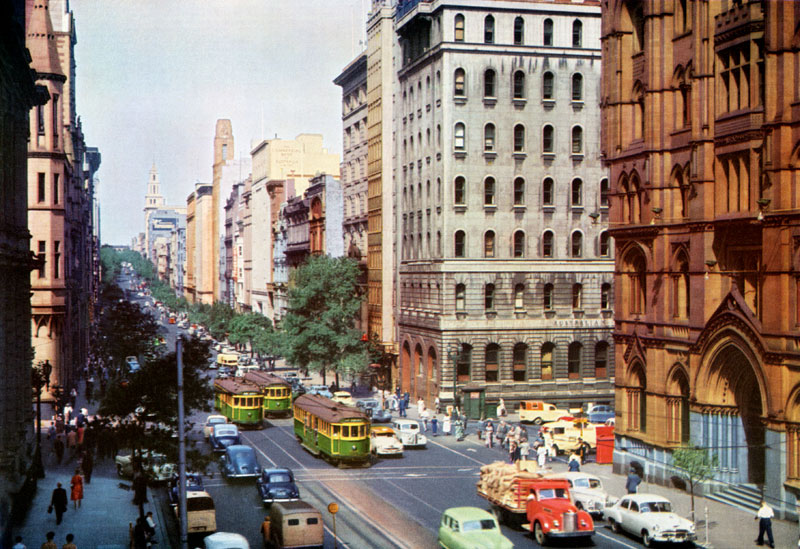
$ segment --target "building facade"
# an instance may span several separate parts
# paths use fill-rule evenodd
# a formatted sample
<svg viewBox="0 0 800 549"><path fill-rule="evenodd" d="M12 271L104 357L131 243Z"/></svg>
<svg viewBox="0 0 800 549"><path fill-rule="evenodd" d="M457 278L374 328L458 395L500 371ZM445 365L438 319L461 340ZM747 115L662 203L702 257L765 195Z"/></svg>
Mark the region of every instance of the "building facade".
<svg viewBox="0 0 800 549"><path fill-rule="evenodd" d="M306 192L306 196L309 206L309 249L311 254L317 255L321 254L333 257L342 257L345 253L343 233L343 193L340 181L331 176L323 174L312 179Z"/></svg>
<svg viewBox="0 0 800 549"><path fill-rule="evenodd" d="M214 276L215 270L213 266L215 253L218 248L219 240L207 229L213 222L216 213L213 207L213 184L197 182L194 190L187 198L186 239L186 276L184 284L185 296L190 303L198 303L213 304L213 281L209 281L207 277Z"/></svg>
<svg viewBox="0 0 800 549"><path fill-rule="evenodd" d="M800 162L799 55L800 6L796 3L771 1L713 2L610 2L603 16L603 149L611 171L612 234L616 243L616 366L617 370L615 468L620 469L634 459L644 463L650 481L669 483L672 450L691 444L706 449L720 461L706 490L722 490L732 485L755 485L779 511L792 511L800 485L800 363L796 335L800 317L798 179Z"/></svg>
<svg viewBox="0 0 800 549"><path fill-rule="evenodd" d="M488 402L504 398L507 404L532 397L571 406L613 400L613 250L607 234L606 170L601 165L599 142L600 2L517 2L436 0L432 2L399 2L395 23L399 42L395 120L396 149L398 298L397 313L401 387L429 402L438 396L444 401L459 400L463 386L484 391Z"/></svg>

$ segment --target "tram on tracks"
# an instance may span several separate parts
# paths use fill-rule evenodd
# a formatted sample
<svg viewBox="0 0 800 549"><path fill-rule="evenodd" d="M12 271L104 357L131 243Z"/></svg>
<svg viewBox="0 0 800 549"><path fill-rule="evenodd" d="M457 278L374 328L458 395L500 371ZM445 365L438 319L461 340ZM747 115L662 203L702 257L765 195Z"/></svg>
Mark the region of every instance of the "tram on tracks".
<svg viewBox="0 0 800 549"><path fill-rule="evenodd" d="M263 428L264 406L264 396L260 386L241 378L215 379L214 386L214 407L231 422L243 427Z"/></svg>
<svg viewBox="0 0 800 549"><path fill-rule="evenodd" d="M288 417L292 410L291 406L292 392L291 384L282 378L272 374L260 371L249 371L244 376L244 380L252 383L260 387L263 397L263 413L264 417L274 417L279 416Z"/></svg>
<svg viewBox="0 0 800 549"><path fill-rule="evenodd" d="M296 398L293 404L294 430L298 442L310 452L340 466L352 464L366 466L370 466L370 420L365 413L356 408L339 403L318 394L305 394Z"/></svg>

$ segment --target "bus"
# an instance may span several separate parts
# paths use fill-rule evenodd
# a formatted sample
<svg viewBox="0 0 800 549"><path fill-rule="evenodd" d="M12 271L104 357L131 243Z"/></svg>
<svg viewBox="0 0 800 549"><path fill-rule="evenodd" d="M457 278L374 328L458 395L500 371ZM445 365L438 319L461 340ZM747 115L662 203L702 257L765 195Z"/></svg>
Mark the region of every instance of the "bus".
<svg viewBox="0 0 800 549"><path fill-rule="evenodd" d="M358 409L335 402L323 396L315 394L305 394L296 398L293 404L294 430L298 442L310 452L330 461L336 465L353 464L370 465L370 421L366 414Z"/></svg>
<svg viewBox="0 0 800 549"><path fill-rule="evenodd" d="M256 384L237 378L216 379L214 383L215 403L215 408L231 422L244 427L263 428L263 402L264 398L261 388Z"/></svg>
<svg viewBox="0 0 800 549"><path fill-rule="evenodd" d="M283 379L275 375L257 370L249 370L244 375L244 379L261 387L262 393L264 398L263 407L263 412L265 417L270 417L279 416L288 417L291 413L291 406L292 388L290 383Z"/></svg>

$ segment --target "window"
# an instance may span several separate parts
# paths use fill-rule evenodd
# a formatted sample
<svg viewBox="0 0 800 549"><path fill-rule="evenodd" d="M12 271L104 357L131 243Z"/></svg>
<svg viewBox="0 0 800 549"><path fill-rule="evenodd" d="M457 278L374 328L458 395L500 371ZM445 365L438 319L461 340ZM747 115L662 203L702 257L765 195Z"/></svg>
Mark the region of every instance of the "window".
<svg viewBox="0 0 800 549"><path fill-rule="evenodd" d="M571 205L574 207L582 205L582 180L579 178L577 178L572 181L571 190Z"/></svg>
<svg viewBox="0 0 800 549"><path fill-rule="evenodd" d="M484 206L491 206L495 205L495 179L492 177L487 177L484 182Z"/></svg>
<svg viewBox="0 0 800 549"><path fill-rule="evenodd" d="M583 154L583 134L581 126L577 126L572 129L572 154Z"/></svg>
<svg viewBox="0 0 800 549"><path fill-rule="evenodd" d="M514 181L514 206L520 206L525 204L525 182L523 178L517 177Z"/></svg>
<svg viewBox="0 0 800 549"><path fill-rule="evenodd" d="M607 342L601 341L595 345L595 378L604 378L607 374L608 350L609 346Z"/></svg>
<svg viewBox="0 0 800 549"><path fill-rule="evenodd" d="M606 231L602 231L599 237L599 255L602 257L608 257L610 254L610 240L609 235Z"/></svg>
<svg viewBox="0 0 800 549"><path fill-rule="evenodd" d="M484 298L484 305L486 311L494 311L495 304L494 300L495 294L495 285L490 283L485 285Z"/></svg>
<svg viewBox="0 0 800 549"><path fill-rule="evenodd" d="M45 268L46 256L46 241L38 241L38 254L37 258L40 262L37 277L40 279L45 278L46 274Z"/></svg>
<svg viewBox="0 0 800 549"><path fill-rule="evenodd" d="M568 379L579 379L580 375L580 369L582 346L579 342L572 342L568 348Z"/></svg>
<svg viewBox="0 0 800 549"><path fill-rule="evenodd" d="M573 75L572 80L572 101L579 102L583 100L583 79L581 74L578 73Z"/></svg>
<svg viewBox="0 0 800 549"><path fill-rule="evenodd" d="M548 177L544 179L542 186L542 202L544 206L553 206L554 194L553 195L554 188L554 184L553 179Z"/></svg>
<svg viewBox="0 0 800 549"><path fill-rule="evenodd" d="M485 351L486 355L485 362L485 382L499 382L499 354L500 348L498 344L488 344Z"/></svg>
<svg viewBox="0 0 800 549"><path fill-rule="evenodd" d="M527 346L523 343L516 343L513 349L513 382L523 382L526 380L527 362Z"/></svg>
<svg viewBox="0 0 800 549"><path fill-rule="evenodd" d="M54 241L53 268L53 275L54 279L58 279L61 277L60 268L60 259L61 255L60 251L60 247L61 241Z"/></svg>
<svg viewBox="0 0 800 549"><path fill-rule="evenodd" d="M548 311L553 309L553 291L554 287L551 283L547 283L544 287L543 292L543 306L544 310Z"/></svg>
<svg viewBox="0 0 800 549"><path fill-rule="evenodd" d="M514 127L514 153L520 153L525 151L525 127L521 124L519 124Z"/></svg>
<svg viewBox="0 0 800 549"><path fill-rule="evenodd" d="M576 48L582 47L582 24L580 20L576 20L573 22L572 33L572 46Z"/></svg>
<svg viewBox="0 0 800 549"><path fill-rule="evenodd" d="M628 304L628 312L633 315L641 314L645 312L646 302L646 264L645 259L640 252L632 252L626 256L623 266L623 295Z"/></svg>
<svg viewBox="0 0 800 549"><path fill-rule="evenodd" d="M627 389L627 410L628 414L627 419L627 427L632 430L637 430L642 432L646 432L646 378L641 363L637 363L632 367L631 380L631 387Z"/></svg>
<svg viewBox="0 0 800 549"><path fill-rule="evenodd" d="M466 293L464 284L457 284L455 290L455 303L457 312L461 311L465 311L465 293Z"/></svg>
<svg viewBox="0 0 800 549"><path fill-rule="evenodd" d="M549 380L553 378L553 359L554 343L548 342L543 344L541 350L541 380Z"/></svg>
<svg viewBox="0 0 800 549"><path fill-rule="evenodd" d="M458 356L457 367L457 381L462 382L469 382L471 375L471 359L472 347L467 344L462 344L461 351Z"/></svg>
<svg viewBox="0 0 800 549"><path fill-rule="evenodd" d="M583 236L581 232L575 231L572 235L571 249L572 253L572 257L577 258L583 257L582 256L583 240Z"/></svg>
<svg viewBox="0 0 800 549"><path fill-rule="evenodd" d="M542 241L542 257L549 258L553 257L553 234L551 231L547 231L543 234Z"/></svg>
<svg viewBox="0 0 800 549"><path fill-rule="evenodd" d="M603 283L601 286L601 309L606 310L611 309L611 285L607 283Z"/></svg>
<svg viewBox="0 0 800 549"><path fill-rule="evenodd" d="M520 45L524 44L524 21L522 17L516 17L514 21L513 34L513 41L514 45Z"/></svg>
<svg viewBox="0 0 800 549"><path fill-rule="evenodd" d="M465 257L465 232L460 230L455 232L454 239L454 254L456 258L461 258Z"/></svg>
<svg viewBox="0 0 800 549"><path fill-rule="evenodd" d="M524 310L524 291L525 287L524 284L520 283L515 285L514 292L514 307L517 312Z"/></svg>
<svg viewBox="0 0 800 549"><path fill-rule="evenodd" d="M607 178L603 178L600 183L600 204L601 208L607 208L609 204L608 198L609 192L609 183Z"/></svg>
<svg viewBox="0 0 800 549"><path fill-rule="evenodd" d="M454 21L454 40L457 42L463 42L465 38L464 34L465 26L465 22L463 14L456 14Z"/></svg>
<svg viewBox="0 0 800 549"><path fill-rule="evenodd" d="M572 291L572 306L573 310L582 310L582 284L577 283L573 284Z"/></svg>
<svg viewBox="0 0 800 549"><path fill-rule="evenodd" d="M484 236L484 256L487 258L491 258L495 257L495 233L492 231L487 231Z"/></svg>
<svg viewBox="0 0 800 549"><path fill-rule="evenodd" d="M491 152L495 151L495 125L490 123L485 125L484 132L484 152Z"/></svg>
<svg viewBox="0 0 800 549"><path fill-rule="evenodd" d="M542 152L546 154L554 154L554 130L553 126L549 125L544 125L542 133Z"/></svg>
<svg viewBox="0 0 800 549"><path fill-rule="evenodd" d="M454 73L454 97L465 97L465 72L463 68L457 68Z"/></svg>
<svg viewBox="0 0 800 549"><path fill-rule="evenodd" d="M55 173L53 176L53 203L57 205L60 201L59 175L59 174Z"/></svg>
<svg viewBox="0 0 800 549"><path fill-rule="evenodd" d="M553 21L550 19L545 19L543 23L543 46L553 46Z"/></svg>
<svg viewBox="0 0 800 549"><path fill-rule="evenodd" d="M489 69L484 72L484 98L494 98L496 95L496 74L494 70Z"/></svg>
<svg viewBox="0 0 800 549"><path fill-rule="evenodd" d="M513 78L513 99L525 99L525 75L523 71L519 70L520 71L515 71Z"/></svg>
<svg viewBox="0 0 800 549"><path fill-rule="evenodd" d="M465 178L461 176L455 177L454 186L454 204L459 205L465 205L465 186L466 188Z"/></svg>
<svg viewBox="0 0 800 549"><path fill-rule="evenodd" d="M37 202L41 203L45 202L46 198L46 190L45 173L39 172L38 174Z"/></svg>
<svg viewBox="0 0 800 549"><path fill-rule="evenodd" d="M521 258L525 256L525 233L521 230L519 230L514 233L513 240L513 257L517 258Z"/></svg>
<svg viewBox="0 0 800 549"><path fill-rule="evenodd" d="M675 271L672 275L673 297L673 317L680 319L688 319L690 308L690 281L688 263L688 259L682 252L676 263Z"/></svg>
<svg viewBox="0 0 800 549"><path fill-rule="evenodd" d="M465 142L465 125L459 122L455 124L454 133L454 149L457 151L466 151Z"/></svg>
<svg viewBox="0 0 800 549"><path fill-rule="evenodd" d="M543 74L542 98L545 100L554 100L554 76L552 72L548 71Z"/></svg>
<svg viewBox="0 0 800 549"><path fill-rule="evenodd" d="M484 42L488 44L494 43L494 29L495 23L493 15L486 15L484 22Z"/></svg>
<svg viewBox="0 0 800 549"><path fill-rule="evenodd" d="M45 135L45 127L44 106L39 104L37 107L37 133L40 137Z"/></svg>
<svg viewBox="0 0 800 549"><path fill-rule="evenodd" d="M57 146L58 142L59 117L58 110L59 94L53 94L52 105L52 116L53 124L52 128L53 142L53 147Z"/></svg>

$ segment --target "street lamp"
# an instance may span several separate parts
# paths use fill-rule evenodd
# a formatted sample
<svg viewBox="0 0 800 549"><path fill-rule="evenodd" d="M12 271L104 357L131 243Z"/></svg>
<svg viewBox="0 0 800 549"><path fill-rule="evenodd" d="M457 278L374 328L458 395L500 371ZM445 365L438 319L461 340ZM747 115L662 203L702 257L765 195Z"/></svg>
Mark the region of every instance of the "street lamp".
<svg viewBox="0 0 800 549"><path fill-rule="evenodd" d="M457 396L457 367L461 354L461 348L457 345L450 345L448 352L448 358L449 358L453 368L453 402L454 410L459 404L459 400Z"/></svg>
<svg viewBox="0 0 800 549"><path fill-rule="evenodd" d="M35 391L36 399L37 435L37 444L34 457L34 471L37 478L44 478L45 474L42 461L41 446L41 396L42 390L45 386L49 386L49 380L52 368L48 361L44 363L40 362L31 368L31 381L32 387Z"/></svg>

